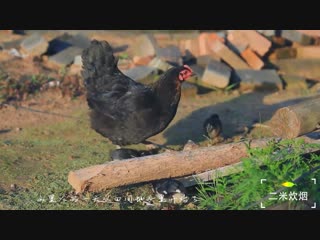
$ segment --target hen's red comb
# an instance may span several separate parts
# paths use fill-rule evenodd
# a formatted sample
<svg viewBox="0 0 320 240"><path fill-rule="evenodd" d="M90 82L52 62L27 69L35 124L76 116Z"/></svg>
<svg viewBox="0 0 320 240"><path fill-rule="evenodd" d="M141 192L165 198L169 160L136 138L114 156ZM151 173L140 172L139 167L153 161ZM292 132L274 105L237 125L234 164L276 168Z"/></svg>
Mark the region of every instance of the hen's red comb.
<svg viewBox="0 0 320 240"><path fill-rule="evenodd" d="M183 65L183 67L187 69L191 72L193 72L191 68L187 65Z"/></svg>

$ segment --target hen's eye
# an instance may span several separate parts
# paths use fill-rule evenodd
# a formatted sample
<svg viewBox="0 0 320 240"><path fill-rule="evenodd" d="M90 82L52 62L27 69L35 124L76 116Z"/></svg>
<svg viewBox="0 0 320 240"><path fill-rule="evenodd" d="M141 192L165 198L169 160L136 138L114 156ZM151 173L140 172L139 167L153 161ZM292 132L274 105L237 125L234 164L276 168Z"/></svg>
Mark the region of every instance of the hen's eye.
<svg viewBox="0 0 320 240"><path fill-rule="evenodd" d="M184 80L184 76L183 73L179 73L179 80Z"/></svg>

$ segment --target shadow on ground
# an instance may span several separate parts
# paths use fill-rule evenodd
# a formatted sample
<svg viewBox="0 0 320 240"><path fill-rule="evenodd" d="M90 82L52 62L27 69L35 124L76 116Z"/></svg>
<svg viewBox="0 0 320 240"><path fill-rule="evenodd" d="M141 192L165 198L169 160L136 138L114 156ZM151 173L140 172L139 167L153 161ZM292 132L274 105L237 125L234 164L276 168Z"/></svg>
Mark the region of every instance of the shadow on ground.
<svg viewBox="0 0 320 240"><path fill-rule="evenodd" d="M256 123L262 123L270 119L276 110L283 107L301 102L312 97L306 98L299 98L285 101L271 105L266 105L264 102L264 98L271 93L269 92L255 92L242 95L229 101L201 108L193 112L170 127L164 132L164 136L168 145L185 144L189 139L195 142L200 142L205 140L203 129L203 123L210 115L214 113L218 114L223 125L223 135L228 138L232 137L240 133L245 127L249 127Z"/></svg>
<svg viewBox="0 0 320 240"><path fill-rule="evenodd" d="M7 133L11 131L11 129L0 129L0 134L2 134Z"/></svg>

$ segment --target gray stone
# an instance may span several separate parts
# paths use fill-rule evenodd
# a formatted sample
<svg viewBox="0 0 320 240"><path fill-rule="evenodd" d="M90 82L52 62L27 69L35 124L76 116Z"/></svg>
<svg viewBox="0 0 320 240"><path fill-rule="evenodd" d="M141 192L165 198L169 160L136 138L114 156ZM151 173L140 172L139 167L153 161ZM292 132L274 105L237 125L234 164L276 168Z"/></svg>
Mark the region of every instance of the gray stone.
<svg viewBox="0 0 320 240"><path fill-rule="evenodd" d="M139 67L135 67L128 70L123 71L124 74L129 77L138 82L145 83L150 83L154 82L155 78L155 77L158 73L158 71L156 68L148 66L137 66Z"/></svg>
<svg viewBox="0 0 320 240"><path fill-rule="evenodd" d="M154 56L158 47L156 40L151 34L145 34L140 36L136 39L137 43L134 49L135 49L135 54L133 55L140 56Z"/></svg>
<svg viewBox="0 0 320 240"><path fill-rule="evenodd" d="M81 33L75 34L77 35L73 35L66 33L63 34L53 39L49 42L48 55L53 55L58 53L64 50L69 47L73 46L78 47L84 49L90 46L90 40L88 37Z"/></svg>
<svg viewBox="0 0 320 240"><path fill-rule="evenodd" d="M204 84L212 87L223 88L227 87L229 85L232 69L225 64L224 63L213 60L211 60L207 66L203 75L200 81Z"/></svg>
<svg viewBox="0 0 320 240"><path fill-rule="evenodd" d="M204 68L201 66L194 64L193 65L189 65L189 66L192 70L194 74L194 75L190 77L187 81L190 83L196 84L197 85L201 85L201 79L203 75L205 68Z"/></svg>
<svg viewBox="0 0 320 240"><path fill-rule="evenodd" d="M195 75L199 78L203 78L202 77L204 73L205 69L203 66L197 65L191 65L190 67Z"/></svg>
<svg viewBox="0 0 320 240"><path fill-rule="evenodd" d="M19 39L7 42L0 43L1 48L7 50L9 50L13 48L15 49L19 49L22 41L23 41L24 38L20 38L22 39Z"/></svg>
<svg viewBox="0 0 320 240"><path fill-rule="evenodd" d="M275 87L279 89L282 89L283 85L282 81L276 71L271 69L265 69L261 70L237 70L235 71L236 75L239 79L241 85L248 84L255 85L263 87L269 87L267 86Z"/></svg>
<svg viewBox="0 0 320 240"><path fill-rule="evenodd" d="M170 46L163 48L157 48L156 51L156 56L161 59L165 61L166 61L179 64L180 65L182 65L182 56L180 50L177 46L171 45Z"/></svg>
<svg viewBox="0 0 320 240"><path fill-rule="evenodd" d="M309 45L313 43L314 41L315 40L311 37L295 30L282 30L281 35L282 37L287 39L293 42L296 42L301 44L302 45Z"/></svg>
<svg viewBox="0 0 320 240"><path fill-rule="evenodd" d="M320 80L320 59L282 59L273 61L271 62L275 65L276 65L280 72L287 75L294 76L298 76L312 80L312 79L316 80Z"/></svg>
<svg viewBox="0 0 320 240"><path fill-rule="evenodd" d="M147 65L150 67L152 67L160 70L164 72L171 68L173 66L171 65L165 61L162 60L162 59L155 57L157 58L152 59L151 62Z"/></svg>
<svg viewBox="0 0 320 240"><path fill-rule="evenodd" d="M227 35L226 31L219 31L215 32L215 34L224 39L226 38L226 33Z"/></svg>
<svg viewBox="0 0 320 240"><path fill-rule="evenodd" d="M36 33L30 36L26 37L21 43L21 48L29 54L34 55L40 55L46 52L48 47L48 43L40 34Z"/></svg>
<svg viewBox="0 0 320 240"><path fill-rule="evenodd" d="M84 49L90 46L90 42L91 42L89 38L83 34L81 33L79 33L75 35L69 40L67 40L67 42L74 46Z"/></svg>
<svg viewBox="0 0 320 240"><path fill-rule="evenodd" d="M185 97L193 97L197 95L197 93L198 89L196 85L185 81L181 86L182 95Z"/></svg>
<svg viewBox="0 0 320 240"><path fill-rule="evenodd" d="M83 50L82 48L71 46L73 47L69 47L62 51L50 57L49 58L48 60L57 64L62 65L67 65L71 64L74 60L76 56L81 55L81 54Z"/></svg>
<svg viewBox="0 0 320 240"><path fill-rule="evenodd" d="M220 61L220 58L219 57L215 57L215 55L211 56L212 55L204 55L197 57L197 65L198 65L205 68L209 63L212 60Z"/></svg>
<svg viewBox="0 0 320 240"><path fill-rule="evenodd" d="M82 59L81 55L76 55L78 56L75 56L73 63L75 65L83 66L82 65Z"/></svg>
<svg viewBox="0 0 320 240"><path fill-rule="evenodd" d="M276 30L257 30L257 31L267 37L275 36L276 32Z"/></svg>
<svg viewBox="0 0 320 240"><path fill-rule="evenodd" d="M9 54L16 57L22 58L25 56L19 52L16 48L12 48L9 50L7 50Z"/></svg>

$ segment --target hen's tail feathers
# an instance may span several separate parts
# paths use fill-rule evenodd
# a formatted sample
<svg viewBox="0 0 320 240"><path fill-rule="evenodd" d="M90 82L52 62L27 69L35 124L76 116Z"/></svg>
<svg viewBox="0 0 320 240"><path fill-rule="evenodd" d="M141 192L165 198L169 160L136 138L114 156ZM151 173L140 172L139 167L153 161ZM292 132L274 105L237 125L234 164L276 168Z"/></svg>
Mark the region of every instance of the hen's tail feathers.
<svg viewBox="0 0 320 240"><path fill-rule="evenodd" d="M88 90L93 90L96 85L96 81L100 78L107 75L111 75L117 71L118 71L117 65L117 61L113 55L113 51L110 45L105 41L101 41L93 40L88 48L83 51L82 56L83 68L82 75L84 79L85 85Z"/></svg>

